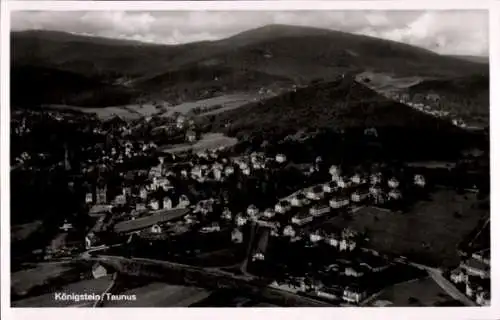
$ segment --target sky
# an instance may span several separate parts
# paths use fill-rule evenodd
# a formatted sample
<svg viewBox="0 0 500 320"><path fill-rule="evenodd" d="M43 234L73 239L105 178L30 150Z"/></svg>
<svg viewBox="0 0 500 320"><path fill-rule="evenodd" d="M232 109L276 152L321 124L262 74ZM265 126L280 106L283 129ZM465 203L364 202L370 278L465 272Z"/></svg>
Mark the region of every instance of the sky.
<svg viewBox="0 0 500 320"><path fill-rule="evenodd" d="M489 51L488 11L355 11L224 11L153 11L149 12L127 11L73 11L69 12L53 11L20 11L11 13L11 25L13 30L41 29L70 32L78 34L135 40L165 44L178 44L196 41L221 39L246 30L269 24L285 24L317 27L366 35L402 42L418 46L443 54L470 55L487 56Z"/></svg>

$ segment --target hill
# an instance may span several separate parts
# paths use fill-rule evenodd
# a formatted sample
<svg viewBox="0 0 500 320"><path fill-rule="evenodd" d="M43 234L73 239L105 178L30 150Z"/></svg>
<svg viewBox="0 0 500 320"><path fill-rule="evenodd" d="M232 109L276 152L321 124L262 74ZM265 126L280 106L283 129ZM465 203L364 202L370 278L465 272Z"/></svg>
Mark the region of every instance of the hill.
<svg viewBox="0 0 500 320"><path fill-rule="evenodd" d="M489 92L489 77L476 75L475 76L429 80L422 81L421 83L414 85L408 88L409 93L411 97L421 94L435 94L439 95L439 101L436 107L443 110L451 112L463 118L469 122L487 124L489 121L489 111L490 105Z"/></svg>
<svg viewBox="0 0 500 320"><path fill-rule="evenodd" d="M293 135L299 132L336 132L336 134L329 134L315 147L319 150L323 149L335 153L355 153L358 157L363 153L368 151L366 143L378 145L388 154L395 157L421 158L456 157L460 148L476 139L464 131L454 126L449 122L429 115L383 97L363 84L347 76L346 78L329 82L320 83L275 97L265 101L250 104L206 119L211 125L211 129L215 131L225 130L229 135L235 135L244 140L281 139L288 135ZM364 130L369 128L375 128L378 134L375 140L366 136ZM339 149L338 144L341 139L348 139L351 143L346 142L347 150Z"/></svg>
<svg viewBox="0 0 500 320"><path fill-rule="evenodd" d="M108 84L96 79L84 76L80 74L49 68L30 66L14 66L11 70L11 104L17 106L29 106L41 104L64 104L89 107L96 106L114 106L127 104L134 100L136 94L133 90L117 85Z"/></svg>
<svg viewBox="0 0 500 320"><path fill-rule="evenodd" d="M393 41L323 29L282 25L270 25L244 32L222 40L198 42L179 45L154 45L137 42L85 36L49 31L35 31L13 32L11 38L12 62L13 66L30 66L74 73L89 78L98 78L100 82L125 84L141 91L143 95L168 99L189 100L198 99L205 91L223 93L250 90L260 86L299 84L306 85L312 81L320 79L330 81L342 73L370 70L402 75L418 75L431 78L464 76L472 74L488 75L488 65L480 64L440 55L423 49ZM214 87L212 82L215 77L223 78Z"/></svg>
<svg viewBox="0 0 500 320"><path fill-rule="evenodd" d="M451 57L453 57L464 60L479 63L488 64L489 62L489 57L481 56L471 56L458 55L454 56Z"/></svg>

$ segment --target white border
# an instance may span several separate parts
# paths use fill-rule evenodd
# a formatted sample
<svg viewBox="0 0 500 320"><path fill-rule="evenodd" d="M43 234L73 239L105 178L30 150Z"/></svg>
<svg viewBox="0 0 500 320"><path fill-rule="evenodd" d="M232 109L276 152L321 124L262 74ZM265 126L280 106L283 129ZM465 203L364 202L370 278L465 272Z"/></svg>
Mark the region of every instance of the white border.
<svg viewBox="0 0 500 320"><path fill-rule="evenodd" d="M476 319L480 320L500 318L500 294L496 294L500 287L500 277L496 275L500 272L498 254L492 249L492 307L428 308L273 308L268 309L254 308L240 309L234 308L204 309L173 308L93 309L50 309L46 308L16 309L10 308L10 212L9 208L10 190L10 171L9 162L10 152L9 133L10 113L9 100L10 12L14 10L90 11L109 10L147 11L236 10L268 11L289 10L411 10L490 9L490 60L491 92L491 141L495 141L498 131L493 124L499 113L494 106L500 107L500 92L493 89L500 88L500 40L497 35L500 30L500 2L488 0L482 1L458 0L448 1L426 0L378 1L216 1L181 1L149 2L109 1L101 2L79 1L66 2L58 1L13 1L1 0L1 52L0 59L1 83L0 143L1 189L1 281L1 319L19 319L44 318L77 320L91 317L135 319L143 316L161 318L167 314L170 319L244 319L268 317L274 319L285 318L289 320L295 319L328 318L338 317L354 319L424 319L428 318L445 319ZM491 147L492 159L491 163L492 177L498 177L498 169L495 163L498 148L492 142ZM491 212L496 213L498 206L496 197L492 196ZM492 231L492 247L497 247L499 235ZM492 178L492 194L496 194L498 183ZM497 220L491 213L492 230Z"/></svg>

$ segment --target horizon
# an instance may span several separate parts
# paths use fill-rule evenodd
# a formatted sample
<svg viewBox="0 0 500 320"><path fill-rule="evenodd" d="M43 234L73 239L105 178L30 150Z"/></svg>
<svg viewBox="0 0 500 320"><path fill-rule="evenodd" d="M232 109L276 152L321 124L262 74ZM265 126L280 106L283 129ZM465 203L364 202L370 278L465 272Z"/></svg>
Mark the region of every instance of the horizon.
<svg viewBox="0 0 500 320"><path fill-rule="evenodd" d="M419 47L443 55L489 57L488 15L486 11L479 10L461 11L441 11L416 10L410 11L312 11L294 12L290 11L272 12L239 11L235 12L222 11L208 12L197 11L181 12L128 12L124 11L102 12L26 12L20 11L12 14L12 32L41 30L46 31L65 32L70 34L109 39L126 40L155 45L177 45L226 39L241 33L271 25L283 25L295 27L308 27L342 32L393 41ZM478 23L463 24L464 19Z"/></svg>

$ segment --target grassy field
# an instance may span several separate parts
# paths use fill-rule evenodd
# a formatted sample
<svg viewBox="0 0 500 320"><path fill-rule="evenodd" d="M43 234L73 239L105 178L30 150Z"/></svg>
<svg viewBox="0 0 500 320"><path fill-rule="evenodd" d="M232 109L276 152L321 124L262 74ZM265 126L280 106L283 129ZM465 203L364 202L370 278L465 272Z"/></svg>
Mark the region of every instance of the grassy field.
<svg viewBox="0 0 500 320"><path fill-rule="evenodd" d="M23 224L19 225L15 225L11 227L11 241L19 241L27 239L30 235L34 233L41 228L42 224L43 224L41 220L37 220L30 223Z"/></svg>
<svg viewBox="0 0 500 320"><path fill-rule="evenodd" d="M379 251L404 255L413 260L417 260L425 264L433 264L441 266L453 266L459 263L459 257L456 249L463 237L468 234L486 212L472 205L477 201L475 195L469 192L461 196L450 190L439 190L432 195L432 200L418 202L408 213L397 213L370 207L365 207L354 213L352 221L347 221L338 215L325 223L341 227L349 226L361 232L367 230L370 241L370 246Z"/></svg>
<svg viewBox="0 0 500 320"><path fill-rule="evenodd" d="M136 301L108 301L104 303L104 307L187 307L210 296L210 292L200 288L175 285L171 285L166 283L152 283L145 286L115 294L122 295L136 295Z"/></svg>
<svg viewBox="0 0 500 320"><path fill-rule="evenodd" d="M97 279L85 280L69 284L61 288L52 288L51 292L46 294L13 302L12 307L60 307L81 306L83 307L92 305L92 302L81 301L77 302L72 300L65 301L57 300L55 298L55 293L58 292L81 294L100 294L111 284L111 275Z"/></svg>
<svg viewBox="0 0 500 320"><path fill-rule="evenodd" d="M73 267L68 263L40 263L37 267L24 270L12 273L11 278L11 287L12 291L16 293L21 295L26 292L37 286L43 285L51 280L59 277L66 272L70 271Z"/></svg>
<svg viewBox="0 0 500 320"><path fill-rule="evenodd" d="M424 278L398 284L383 290L381 294L372 302L371 306L383 305L395 307L417 307L419 306L430 307L454 302L455 300L449 296L430 277Z"/></svg>
<svg viewBox="0 0 500 320"><path fill-rule="evenodd" d="M180 113L185 114L195 108L201 107L202 108L207 107L211 107L217 105L222 105L223 107L219 109L200 114L201 115L215 114L221 112L237 108L243 105L253 101L258 98L258 94L251 94L232 94L224 95L196 101L192 101L179 104L172 107L168 109L169 110L162 115L165 116L169 116L176 112Z"/></svg>
<svg viewBox="0 0 500 320"><path fill-rule="evenodd" d="M215 149L219 147L229 147L237 143L237 139L226 136L220 133L210 133L202 135L202 139L193 144L185 144L171 145L164 147L161 151L174 153L179 152L183 152L187 151L191 149L195 152L203 151L204 150Z"/></svg>

